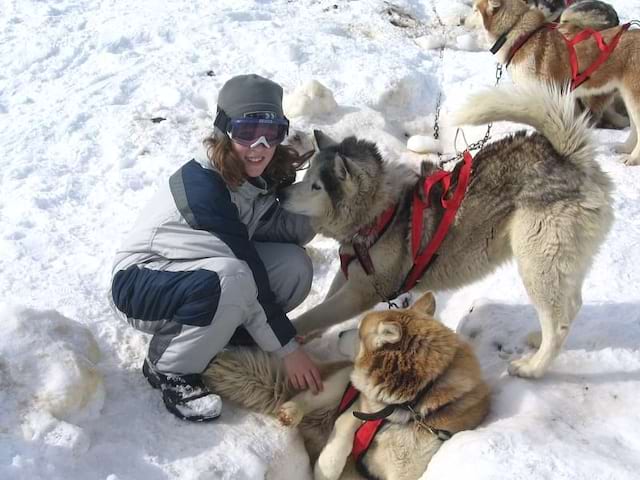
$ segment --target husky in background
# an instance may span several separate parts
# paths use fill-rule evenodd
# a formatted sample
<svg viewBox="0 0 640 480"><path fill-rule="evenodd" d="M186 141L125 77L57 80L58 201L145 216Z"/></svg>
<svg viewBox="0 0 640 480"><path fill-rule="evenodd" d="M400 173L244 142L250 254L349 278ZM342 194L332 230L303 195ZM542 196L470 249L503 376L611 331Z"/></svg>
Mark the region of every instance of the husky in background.
<svg viewBox="0 0 640 480"><path fill-rule="evenodd" d="M576 1L563 10L558 20L562 24L571 24L582 29L589 28L596 30L603 30L618 26L620 23L618 15L612 5L598 0L583 0L581 1Z"/></svg>
<svg viewBox="0 0 640 480"><path fill-rule="evenodd" d="M618 14L612 5L599 0L578 0L571 2L564 0L528 0L527 3L543 12L547 21L558 22L560 26L560 31L569 36L575 35L579 30L590 29L598 31L615 27L620 24ZM579 100L580 108L589 110L594 124L601 128L623 129L630 125L629 118L620 95L616 94L612 105L610 94L591 96L586 104Z"/></svg>
<svg viewBox="0 0 640 480"><path fill-rule="evenodd" d="M569 38L580 31L579 27L564 23L557 29L543 28L546 21L542 13L528 7L520 0L474 0L474 9L481 16L483 27L489 40L499 47L495 53L499 62L505 64L510 59L508 69L515 83L534 80L553 83L561 87L572 81L570 55L563 34ZM636 48L640 40L640 30L635 29L621 32L621 26L599 32L607 45L620 33L619 43L604 63L576 88L575 95L583 100L590 110L598 114L607 109L619 90L622 97L631 122L630 134L626 142L615 149L620 153L630 154L625 160L626 165L640 165L640 144L637 139L640 126L640 49ZM592 64L600 56L601 52L596 41L592 39L575 44L575 48L578 64L584 68ZM513 55L511 49L520 45ZM525 44L520 44L520 39L526 39Z"/></svg>
<svg viewBox="0 0 640 480"><path fill-rule="evenodd" d="M563 23L570 23L581 28L591 28L597 30L602 30L619 25L619 18L613 6L605 2L598 0L576 0L571 2L566 0L526 0L527 4L539 10L544 14L547 21Z"/></svg>
<svg viewBox="0 0 640 480"><path fill-rule="evenodd" d="M503 89L491 90L471 97L457 118L458 123L479 124L503 120L524 123L538 130L530 135L523 131L489 144L477 153L465 197L435 259L420 280L418 288L432 290L456 289L482 278L514 257L523 283L537 312L542 332L540 347L532 356L510 362L509 373L524 377L541 377L558 353L582 304L582 285L593 258L608 232L613 219L610 180L595 160L586 116L576 114L575 97L549 85L537 83ZM316 131L318 148L304 179L283 190L280 203L290 211L310 216L317 231L338 241L345 253L353 255L352 237L376 223L379 216L393 205L398 205L394 217L368 253L375 271L368 276L358 261L350 262L347 279L341 271L335 277L325 300L293 320L300 334L321 330L353 317L372 307L383 298L390 298L398 291L414 262L411 250L411 199L419 177L408 166L384 162L374 143L350 137L338 143ZM422 249L433 235L443 211L437 199L423 214ZM425 175L437 167L425 163Z"/></svg>

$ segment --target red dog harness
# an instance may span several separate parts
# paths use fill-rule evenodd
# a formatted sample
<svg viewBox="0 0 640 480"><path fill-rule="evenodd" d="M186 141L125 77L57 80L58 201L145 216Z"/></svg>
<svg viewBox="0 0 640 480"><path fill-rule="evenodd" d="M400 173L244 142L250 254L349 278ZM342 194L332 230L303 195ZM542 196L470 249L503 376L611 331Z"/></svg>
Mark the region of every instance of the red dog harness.
<svg viewBox="0 0 640 480"><path fill-rule="evenodd" d="M574 90L584 82L589 79L590 75L598 69L609 57L618 44L622 34L630 28L631 23L627 23L620 26L620 29L607 45L600 32L592 29L584 29L571 39L569 39L559 32L567 46L570 58L570 63L572 74L571 90ZM579 73L579 68L575 45L589 38L593 36L601 53L582 73ZM558 24L548 24L549 30L554 30L558 28Z"/></svg>
<svg viewBox="0 0 640 480"><path fill-rule="evenodd" d="M375 271L374 266L369 254L369 250L384 233L394 217L397 209L396 204L387 209L378 217L376 222L372 225L361 229L352 237L351 242L355 255L345 254L340 249L339 254L341 265L341 269L347 279L348 277L348 266L356 257L367 275L372 275Z"/></svg>
<svg viewBox="0 0 640 480"><path fill-rule="evenodd" d="M585 81L607 60L618 44L622 34L630 28L631 23L627 23L620 26L620 29L607 45L600 32L589 28L582 30L571 39L568 38L559 31L558 33L564 41L568 50L572 75L572 79L570 87L572 91L579 87ZM578 59L574 46L586 40L593 36L600 51L599 56L580 74ZM536 29L518 38L509 52L505 66L508 67L513 57L520 48L534 35L544 29L551 30L557 30L560 24L555 23L545 23ZM490 50L495 54L506 40L506 34L503 35Z"/></svg>
<svg viewBox="0 0 640 480"><path fill-rule="evenodd" d="M352 457L357 464L360 461L370 446L375 436L385 422L385 418L364 421L355 434L351 453ZM351 383L349 383L338 408L338 415L344 413L356 400L360 393Z"/></svg>
<svg viewBox="0 0 640 480"><path fill-rule="evenodd" d="M411 242L413 265L399 290L389 298L394 298L401 294L410 290L416 285L431 263L437 257L436 252L445 238L460 205L464 197L470 176L473 158L468 150L463 153L463 161L459 172L456 189L451 199L445 199L449 192L452 181L453 172L438 170L426 178L422 183L418 182L413 192L411 230ZM348 266L356 257L366 274L371 276L375 270L369 254L369 249L382 235L394 217L397 209L395 205L385 211L378 219L374 225L360 230L351 241L356 256L339 252L342 273L348 278ZM440 202L445 211L432 238L423 250L419 250L423 234L424 218L424 210L430 207L430 195L432 188L438 184L442 184L442 193Z"/></svg>
<svg viewBox="0 0 640 480"><path fill-rule="evenodd" d="M376 435L387 421L386 418L394 412L396 408L402 408L407 409L413 413L415 420L419 421L422 417L416 413L414 409L423 396L428 392L432 385L431 382L420 391L414 401L403 404L389 405L382 410L372 414L367 414L360 412L353 412L353 415L364 421L358 428L355 433L352 447L351 455L358 468L358 471L366 478L373 478L369 473L362 462L364 456L370 447ZM350 382L344 393L338 408L338 415L340 415L350 408L358 397L360 393ZM449 431L433 428L427 425L423 425L426 429L443 441L450 439L453 434Z"/></svg>

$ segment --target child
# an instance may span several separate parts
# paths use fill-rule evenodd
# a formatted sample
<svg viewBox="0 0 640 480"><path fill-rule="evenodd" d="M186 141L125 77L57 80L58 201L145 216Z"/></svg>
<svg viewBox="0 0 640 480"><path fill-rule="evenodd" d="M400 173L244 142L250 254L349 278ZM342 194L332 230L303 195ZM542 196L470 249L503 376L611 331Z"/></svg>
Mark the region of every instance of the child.
<svg viewBox="0 0 640 480"><path fill-rule="evenodd" d="M298 389L310 388L315 393L322 388L319 371L295 339L296 331L285 313L299 305L309 293L312 277L311 261L301 246L310 241L315 234L307 218L282 210L276 198L277 189L292 183L301 158L293 148L280 145L287 135L289 123L282 111L282 87L256 74L232 77L219 92L214 134L205 140L207 159L189 161L177 171L144 208L133 229L117 253L113 269L111 300L117 312L135 328L153 334L142 370L151 385L160 389L167 409L179 418L192 421L210 421L221 415L221 400L202 383L201 374L212 360L229 342L249 335L264 351L273 352L282 358L289 381Z"/></svg>

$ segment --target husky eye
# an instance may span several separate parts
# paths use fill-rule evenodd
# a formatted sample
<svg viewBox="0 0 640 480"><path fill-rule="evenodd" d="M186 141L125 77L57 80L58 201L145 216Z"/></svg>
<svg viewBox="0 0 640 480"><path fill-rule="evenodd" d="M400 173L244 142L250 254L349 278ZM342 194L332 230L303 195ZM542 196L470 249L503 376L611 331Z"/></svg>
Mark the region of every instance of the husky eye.
<svg viewBox="0 0 640 480"><path fill-rule="evenodd" d="M311 187L313 191L314 190L321 190L321 186L317 183L313 183Z"/></svg>

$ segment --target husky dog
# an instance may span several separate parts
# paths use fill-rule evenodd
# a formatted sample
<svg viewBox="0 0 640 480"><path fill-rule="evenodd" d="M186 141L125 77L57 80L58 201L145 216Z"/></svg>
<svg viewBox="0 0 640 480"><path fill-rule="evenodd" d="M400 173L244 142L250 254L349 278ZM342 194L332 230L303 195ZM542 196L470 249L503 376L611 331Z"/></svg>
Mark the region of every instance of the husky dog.
<svg viewBox="0 0 640 480"><path fill-rule="evenodd" d="M610 4L597 0L577 0L573 2L562 0L528 0L527 3L543 12L548 21L560 22L559 30L565 34L570 36L581 30L588 28L599 31L618 26L620 22L617 12ZM614 95L614 104L611 104L611 94L606 94L589 97L587 106L582 102L578 102L582 108L588 108L591 112L593 123L599 127L620 129L628 127L630 123L619 94Z"/></svg>
<svg viewBox="0 0 640 480"><path fill-rule="evenodd" d="M438 290L459 288L482 278L510 259L515 258L527 292L537 311L542 330L542 342L534 356L513 361L508 369L511 374L527 377L541 377L558 352L581 305L581 287L593 258L609 229L613 218L610 195L612 184L595 160L585 115L576 115L574 97L553 86L538 83L494 90L473 96L458 116L459 123L475 124L503 120L525 123L537 129L538 133L528 134L523 131L487 145L476 154L467 191L453 222L433 261L418 285L421 289ZM310 216L317 232L339 241L344 252L353 254L352 241L354 235L375 224L381 213L397 204L395 216L368 252L375 271L368 276L359 261L349 263L348 279L339 271L324 301L293 320L300 334L321 330L355 316L396 293L414 263L411 247L411 199L419 177L408 166L385 163L374 144L351 137L337 143L318 131L316 138L319 147L303 180L282 191L281 203L285 209ZM422 249L433 235L442 213L439 201L433 201L423 214ZM435 166L424 163L426 173Z"/></svg>
<svg viewBox="0 0 640 480"><path fill-rule="evenodd" d="M338 480L348 462L354 437L362 423L353 412L373 414L391 409L385 424L358 465L366 477L387 480L415 480L421 477L433 456L443 443L443 439L457 432L474 428L484 419L489 409L489 388L482 379L480 368L471 348L452 331L434 319L435 301L431 294L425 294L410 310L392 310L372 312L364 316L356 335L344 335L341 340L356 344L357 353L350 380L360 394L356 401L336 419L334 428L315 465L314 472L316 480ZM308 403L295 397L280 409L290 416L298 416L306 411Z"/></svg>
<svg viewBox="0 0 640 480"><path fill-rule="evenodd" d="M526 0L527 4L541 11L545 16L548 21L563 23L570 23L583 28L592 28L597 30L601 30L619 25L619 19L617 13L613 7L609 4L599 0L576 0L572 2L565 0Z"/></svg>
<svg viewBox="0 0 640 480"><path fill-rule="evenodd" d="M571 24L582 29L589 28L596 30L603 30L615 27L619 25L619 18L617 12L610 4L597 0L583 0L574 2L562 11L559 20L560 24Z"/></svg>
<svg viewBox="0 0 640 480"><path fill-rule="evenodd" d="M533 7L541 11L549 21L556 21L566 6L566 0L523 0L528 6Z"/></svg>
<svg viewBox="0 0 640 480"><path fill-rule="evenodd" d="M484 29L490 41L496 42L498 60L504 64L510 59L509 70L515 83L532 79L552 82L560 86L568 84L572 79L569 51L562 34L571 37L579 31L579 27L566 23L555 29L542 28L546 20L540 11L530 8L520 0L474 0L474 8L481 17ZM624 162L628 165L640 165L640 144L637 140L640 126L640 49L636 48L640 38L640 30L630 30L622 33L618 45L604 63L591 74L575 91L577 97L582 98L589 108L598 114L606 110L614 98L614 93L619 90L630 118L631 128L627 141L616 148L618 152L630 154ZM578 63L583 68L592 64L601 53L596 41L591 39L578 43L575 47ZM607 46L619 32L621 26L600 31ZM514 46L520 44L522 39L527 39L511 56ZM595 96L595 103L590 102Z"/></svg>
<svg viewBox="0 0 640 480"><path fill-rule="evenodd" d="M391 412L366 453L360 459L358 467L365 477L389 480L416 480L424 473L430 460L443 442L443 432L450 434L476 427L485 417L489 408L490 395L472 348L449 329L433 318L435 298L428 292L409 309L373 312L364 317L359 328L345 332L340 338L341 350L354 358L356 362L322 364L324 388L317 396L307 391L293 395L284 382L285 375L280 361L256 349L229 350L218 356L204 374L206 383L222 396L250 409L277 416L283 425L300 428L314 468L315 479L362 479L350 457L355 431L362 423L351 414L356 411L370 414L389 407ZM338 405L350 380L361 393L355 402L338 416Z"/></svg>

